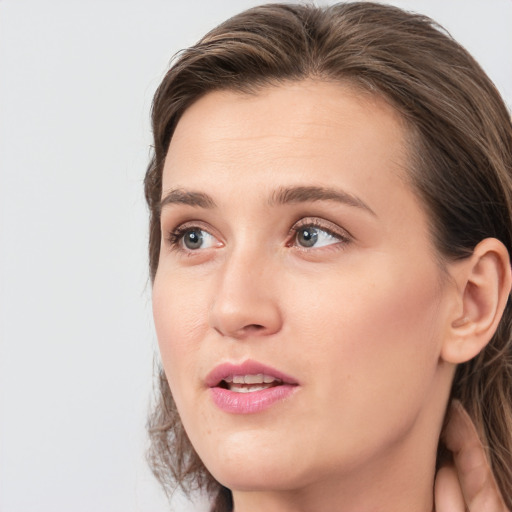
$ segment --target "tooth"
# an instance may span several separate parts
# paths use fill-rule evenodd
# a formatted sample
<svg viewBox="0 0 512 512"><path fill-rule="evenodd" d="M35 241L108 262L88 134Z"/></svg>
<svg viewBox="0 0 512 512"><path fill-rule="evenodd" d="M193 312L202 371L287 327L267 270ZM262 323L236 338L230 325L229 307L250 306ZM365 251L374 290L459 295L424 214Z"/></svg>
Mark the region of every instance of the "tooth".
<svg viewBox="0 0 512 512"><path fill-rule="evenodd" d="M275 381L276 379L273 377L266 375L264 375L263 378L264 379L263 382L266 383L271 383Z"/></svg>
<svg viewBox="0 0 512 512"><path fill-rule="evenodd" d="M242 385L232 384L229 386L229 390L233 392L242 393L250 393L270 388L268 387L270 386L263 385L265 384L259 385L251 385L250 387Z"/></svg>
<svg viewBox="0 0 512 512"><path fill-rule="evenodd" d="M263 376L262 374L258 374L256 375L246 375L244 378L245 385L246 384L259 384L263 383Z"/></svg>
<svg viewBox="0 0 512 512"><path fill-rule="evenodd" d="M243 376L236 375L232 377L232 382L238 384L243 384L244 382L244 376Z"/></svg>
<svg viewBox="0 0 512 512"><path fill-rule="evenodd" d="M233 381L233 377L231 376L229 376L224 379L223 380L227 383L232 383Z"/></svg>

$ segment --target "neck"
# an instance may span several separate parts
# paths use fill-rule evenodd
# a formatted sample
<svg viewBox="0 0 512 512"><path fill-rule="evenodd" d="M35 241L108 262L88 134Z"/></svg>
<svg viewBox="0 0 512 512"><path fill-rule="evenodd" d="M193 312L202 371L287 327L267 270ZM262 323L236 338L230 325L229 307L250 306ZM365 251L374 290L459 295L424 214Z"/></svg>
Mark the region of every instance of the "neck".
<svg viewBox="0 0 512 512"><path fill-rule="evenodd" d="M413 479L412 472L408 472L409 466L398 469L388 466L378 473L368 474L364 477L360 474L355 474L351 477L333 477L297 490L287 490L267 492L233 492L234 512L255 512L263 510L267 512L343 512L431 512L433 508L433 488L435 461L429 470L416 472Z"/></svg>
<svg viewBox="0 0 512 512"><path fill-rule="evenodd" d="M437 447L442 421L442 411L438 410L435 415L439 418L437 428L432 428L432 419L421 415L409 431L404 433L393 443L377 455L373 453L370 464L362 455L361 460L340 472L330 471L325 474L316 474L313 480L293 489L233 491L234 512L316 512L320 511L325 512L430 512L434 509L433 500L433 493ZM425 429L425 421L429 428Z"/></svg>

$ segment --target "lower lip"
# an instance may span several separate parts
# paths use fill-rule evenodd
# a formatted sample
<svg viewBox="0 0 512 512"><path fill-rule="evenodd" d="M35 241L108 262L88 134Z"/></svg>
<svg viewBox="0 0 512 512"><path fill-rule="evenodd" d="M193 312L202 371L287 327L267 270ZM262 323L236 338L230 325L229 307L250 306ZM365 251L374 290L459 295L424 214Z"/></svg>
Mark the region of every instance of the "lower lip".
<svg viewBox="0 0 512 512"><path fill-rule="evenodd" d="M288 384L281 385L272 387L267 389L246 393L237 393L224 388L216 387L210 388L211 395L214 402L220 409L228 413L241 414L248 414L260 412L270 407L274 404L291 396L297 388L297 386Z"/></svg>

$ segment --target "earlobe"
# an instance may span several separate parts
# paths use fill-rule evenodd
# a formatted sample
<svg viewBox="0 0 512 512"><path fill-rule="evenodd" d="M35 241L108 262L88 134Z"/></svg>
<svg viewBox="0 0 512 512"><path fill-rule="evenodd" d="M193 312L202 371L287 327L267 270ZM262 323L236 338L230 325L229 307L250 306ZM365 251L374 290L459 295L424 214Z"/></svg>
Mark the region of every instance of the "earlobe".
<svg viewBox="0 0 512 512"><path fill-rule="evenodd" d="M457 310L449 321L448 333L443 343L441 356L444 361L455 364L466 362L476 356L487 344L491 339L499 323L509 296L512 281L509 254L503 243L493 238L488 238L479 243L471 256L461 264L455 277L459 296Z"/></svg>

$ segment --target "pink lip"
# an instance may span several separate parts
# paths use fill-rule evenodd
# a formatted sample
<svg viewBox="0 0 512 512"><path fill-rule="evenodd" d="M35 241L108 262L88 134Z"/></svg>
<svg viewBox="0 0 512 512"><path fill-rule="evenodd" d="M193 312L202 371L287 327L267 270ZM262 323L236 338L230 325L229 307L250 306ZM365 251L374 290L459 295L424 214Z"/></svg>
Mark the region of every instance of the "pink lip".
<svg viewBox="0 0 512 512"><path fill-rule="evenodd" d="M298 387L298 382L293 378L275 369L254 361L249 360L240 364L224 363L214 368L207 376L205 380L206 385L209 387L213 402L222 410L226 412L238 414L248 414L263 411L275 403L288 397L296 391ZM219 387L220 382L228 377L249 374L263 374L277 378L281 380L282 384L266 389L249 393L238 393Z"/></svg>

